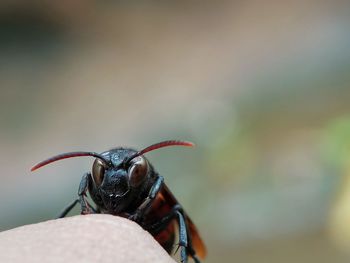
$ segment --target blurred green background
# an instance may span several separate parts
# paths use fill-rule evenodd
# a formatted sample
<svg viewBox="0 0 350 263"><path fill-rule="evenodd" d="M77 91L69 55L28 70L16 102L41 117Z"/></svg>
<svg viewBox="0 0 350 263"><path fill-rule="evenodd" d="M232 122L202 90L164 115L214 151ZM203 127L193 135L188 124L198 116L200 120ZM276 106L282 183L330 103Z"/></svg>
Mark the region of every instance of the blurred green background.
<svg viewBox="0 0 350 263"><path fill-rule="evenodd" d="M195 142L197 147L192 150L180 148L165 149L147 154L149 158L196 223L208 248L207 262L280 262L350 262L350 5L348 1L137 1L19 1L0 2L0 162L2 171L0 198L0 230L50 219L75 197L82 174L91 169L92 158L79 158L57 163L30 174L29 169L37 162L61 152L84 150L101 152L116 146L128 146L140 148L165 139L183 139Z"/></svg>

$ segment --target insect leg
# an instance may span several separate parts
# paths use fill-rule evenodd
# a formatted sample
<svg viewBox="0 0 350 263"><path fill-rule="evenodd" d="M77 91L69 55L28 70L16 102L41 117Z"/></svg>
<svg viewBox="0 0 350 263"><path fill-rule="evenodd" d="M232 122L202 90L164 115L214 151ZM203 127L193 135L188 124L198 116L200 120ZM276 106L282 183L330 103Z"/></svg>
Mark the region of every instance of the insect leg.
<svg viewBox="0 0 350 263"><path fill-rule="evenodd" d="M157 234L167 227L170 222L174 219L177 219L179 226L179 247L181 247L181 258L182 262L187 262L188 254L192 257L195 263L200 263L200 261L197 257L194 249L193 249L191 237L190 232L188 229L187 223L185 219L184 212L180 204L176 204L173 208L171 212L165 216L159 221L155 223L149 227L145 227L145 229L153 234Z"/></svg>
<svg viewBox="0 0 350 263"><path fill-rule="evenodd" d="M78 192L78 196L81 207L81 214L90 214L92 209L91 204L90 206L86 199L87 195L88 186L91 179L91 174L89 173L87 173L83 175L83 176L80 183Z"/></svg>
<svg viewBox="0 0 350 263"><path fill-rule="evenodd" d="M87 203L89 207L92 211L94 213L100 213L100 211L96 208L94 208L87 200Z"/></svg>
<svg viewBox="0 0 350 263"><path fill-rule="evenodd" d="M164 180L163 176L159 176L153 185L147 197L142 203L136 210L134 214L133 214L128 218L130 219L137 222L140 221L140 220L146 212L147 212L156 196L160 190L163 184Z"/></svg>
<svg viewBox="0 0 350 263"><path fill-rule="evenodd" d="M187 250L188 244L187 236L188 238L187 230L184 217L182 213L178 211L174 212L176 213L178 221L179 227L179 245L181 248L181 262L183 262L183 263L188 261L188 254Z"/></svg>
<svg viewBox="0 0 350 263"><path fill-rule="evenodd" d="M86 199L86 194L90 178L90 174L88 173L83 176L79 186L78 197L78 198L74 200L62 210L56 218L56 219L65 217L74 207L77 203L80 203L82 208L81 209L82 213L87 214L85 213L90 213L90 209L91 210L95 213L99 212L98 211L92 207L92 206Z"/></svg>
<svg viewBox="0 0 350 263"><path fill-rule="evenodd" d="M79 199L75 199L75 200L65 207L59 214L56 218L56 219L65 217L73 208L79 201Z"/></svg>
<svg viewBox="0 0 350 263"><path fill-rule="evenodd" d="M186 223L186 227L188 235L188 245L187 250L190 256L191 256L195 263L200 263L200 261L196 255L196 253L193 247L192 242L191 233L188 228L188 226Z"/></svg>

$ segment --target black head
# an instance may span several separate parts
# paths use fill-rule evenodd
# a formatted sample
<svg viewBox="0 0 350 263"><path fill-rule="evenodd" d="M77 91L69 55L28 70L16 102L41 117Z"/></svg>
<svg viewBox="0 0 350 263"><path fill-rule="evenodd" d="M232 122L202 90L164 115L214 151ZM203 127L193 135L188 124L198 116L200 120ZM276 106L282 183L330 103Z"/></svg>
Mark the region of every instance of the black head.
<svg viewBox="0 0 350 263"><path fill-rule="evenodd" d="M31 171L35 170L50 163L60 160L73 157L88 156L96 157L92 167L92 189L93 187L95 197L97 196L106 208L116 210L116 206L118 206L118 210L123 208L120 204L127 204L126 200L131 199L139 189L143 187L147 180L154 172L152 167L143 155L148 152L164 147L177 145L180 146L193 146L191 142L177 141L171 140L173 141L166 141L154 144L139 151L128 148L116 148L99 154L94 152L71 152L58 155L41 162L33 167Z"/></svg>
<svg viewBox="0 0 350 263"><path fill-rule="evenodd" d="M147 183L149 178L153 176L154 172L149 163L144 156L140 155L136 156L137 152L133 149L117 148L101 153L103 160L99 158L96 158L92 167L92 184L90 193L95 202L99 202L102 207L111 212L112 211L116 213L124 209L140 191Z"/></svg>

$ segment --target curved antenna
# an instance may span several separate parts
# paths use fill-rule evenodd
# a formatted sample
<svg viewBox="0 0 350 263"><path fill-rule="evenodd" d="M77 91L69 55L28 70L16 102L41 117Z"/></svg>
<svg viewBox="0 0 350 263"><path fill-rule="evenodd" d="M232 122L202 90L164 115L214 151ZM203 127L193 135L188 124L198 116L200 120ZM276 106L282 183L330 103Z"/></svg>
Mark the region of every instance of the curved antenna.
<svg viewBox="0 0 350 263"><path fill-rule="evenodd" d="M186 141L172 140L166 140L168 141L163 141L149 146L139 151L128 158L125 163L127 163L136 157L144 154L151 151L159 149L164 147L173 146L178 146L193 147L195 146L194 143Z"/></svg>
<svg viewBox="0 0 350 263"><path fill-rule="evenodd" d="M108 160L107 160L101 155L97 153L93 152L68 152L70 153L65 153L54 156L43 161L37 164L33 167L32 166L31 171L34 171L46 165L56 161L65 159L69 158L86 156L90 156L95 157L99 159L108 165Z"/></svg>

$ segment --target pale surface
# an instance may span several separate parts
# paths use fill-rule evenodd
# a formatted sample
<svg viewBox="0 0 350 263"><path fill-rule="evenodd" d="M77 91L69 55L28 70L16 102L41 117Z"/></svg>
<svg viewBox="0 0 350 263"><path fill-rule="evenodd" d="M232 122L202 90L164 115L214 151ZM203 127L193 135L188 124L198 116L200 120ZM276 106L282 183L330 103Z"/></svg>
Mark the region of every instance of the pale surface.
<svg viewBox="0 0 350 263"><path fill-rule="evenodd" d="M56 220L52 220L36 224L23 226L0 233L0 262L107 262L132 262L173 263L175 262L157 242L153 238L149 233L145 231L137 224L127 219L109 215L88 215L86 216L77 216Z"/></svg>

